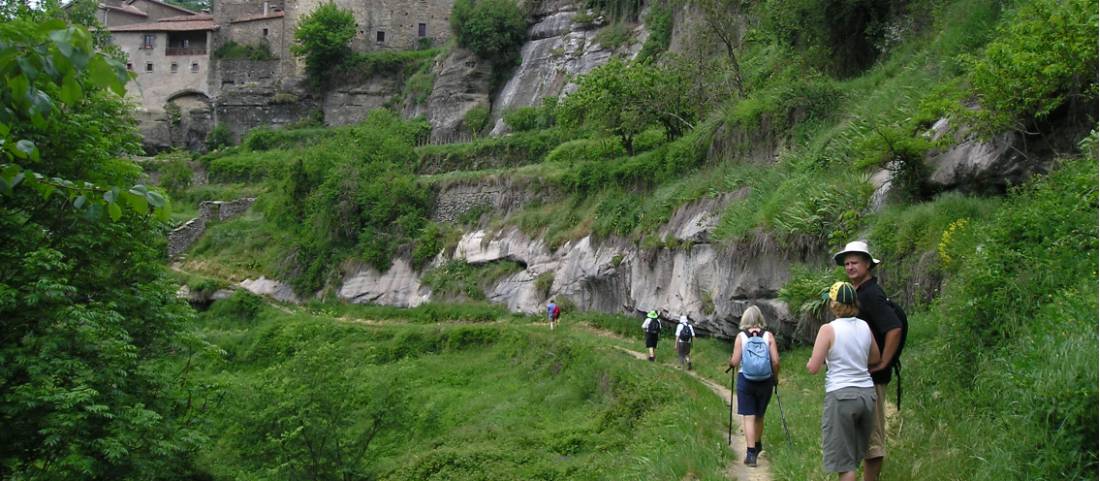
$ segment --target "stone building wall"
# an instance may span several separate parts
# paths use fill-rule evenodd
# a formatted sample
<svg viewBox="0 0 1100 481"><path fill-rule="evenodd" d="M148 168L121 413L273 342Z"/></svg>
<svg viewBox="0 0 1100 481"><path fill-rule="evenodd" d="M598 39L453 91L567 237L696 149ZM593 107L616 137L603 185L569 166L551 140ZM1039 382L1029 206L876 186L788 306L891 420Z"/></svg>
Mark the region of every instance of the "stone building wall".
<svg viewBox="0 0 1100 481"><path fill-rule="evenodd" d="M174 95L186 91L194 91L209 96L208 79L210 64L208 54L192 55L165 55L169 35L165 32L113 32L112 37L113 43L119 47L127 56L128 65L136 75L127 85L127 96L139 104L142 110L149 112L164 112L165 102ZM143 39L146 34L155 35L154 48L148 49L143 48ZM206 36L207 45L211 44L208 32ZM174 72L172 64L176 65Z"/></svg>

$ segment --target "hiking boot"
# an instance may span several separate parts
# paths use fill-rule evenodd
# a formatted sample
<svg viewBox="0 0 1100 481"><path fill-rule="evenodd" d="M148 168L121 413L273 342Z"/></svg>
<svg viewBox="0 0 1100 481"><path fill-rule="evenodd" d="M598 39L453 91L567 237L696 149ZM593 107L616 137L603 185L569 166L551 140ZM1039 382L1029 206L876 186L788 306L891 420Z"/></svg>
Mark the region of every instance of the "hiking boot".
<svg viewBox="0 0 1100 481"><path fill-rule="evenodd" d="M689 371L693 369L692 364L693 363L689 362L687 364L687 370L689 370Z"/></svg>
<svg viewBox="0 0 1100 481"><path fill-rule="evenodd" d="M655 361L655 357L653 356L649 356L648 359L648 361L653 362Z"/></svg>
<svg viewBox="0 0 1100 481"><path fill-rule="evenodd" d="M746 455L744 462L745 465L752 467L757 467L757 453L753 450L749 450Z"/></svg>

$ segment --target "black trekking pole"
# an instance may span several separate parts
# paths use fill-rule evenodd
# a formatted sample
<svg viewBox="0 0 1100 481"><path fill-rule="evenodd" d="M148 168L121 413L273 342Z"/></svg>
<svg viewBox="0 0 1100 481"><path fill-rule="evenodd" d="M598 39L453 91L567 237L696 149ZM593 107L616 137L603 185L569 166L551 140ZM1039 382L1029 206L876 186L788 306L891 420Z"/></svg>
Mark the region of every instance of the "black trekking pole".
<svg viewBox="0 0 1100 481"><path fill-rule="evenodd" d="M774 391L776 396L776 400L780 410L781 416L782 425L784 429L789 447L793 447L791 436L782 406L778 390L778 379L774 386Z"/></svg>
<svg viewBox="0 0 1100 481"><path fill-rule="evenodd" d="M729 428L728 441L728 445L732 446L732 434L734 411L734 402L735 384L735 380L736 372L732 372L732 367L727 367L726 372L731 372L731 387L730 407Z"/></svg>

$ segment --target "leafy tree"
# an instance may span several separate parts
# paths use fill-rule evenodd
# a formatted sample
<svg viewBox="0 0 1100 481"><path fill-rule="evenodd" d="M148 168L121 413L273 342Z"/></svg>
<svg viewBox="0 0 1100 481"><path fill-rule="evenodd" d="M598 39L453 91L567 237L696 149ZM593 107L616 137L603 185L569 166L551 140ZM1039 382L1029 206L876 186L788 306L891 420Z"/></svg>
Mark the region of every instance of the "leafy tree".
<svg viewBox="0 0 1100 481"><path fill-rule="evenodd" d="M628 63L614 59L579 79L577 91L565 98L559 110L559 118L563 125L574 127L587 124L619 137L628 155L634 155L634 139L639 133L656 124L665 126L670 136L676 136L691 128L694 116L692 105L678 82L685 81L686 71L672 67L658 67L639 62Z"/></svg>
<svg viewBox="0 0 1100 481"><path fill-rule="evenodd" d="M166 372L162 358L168 352L185 352L194 346L178 333L192 311L177 299L163 271L163 224L149 214L151 206L166 214L163 197L139 185L126 189L112 186L134 183L141 169L119 155L139 151L138 139L122 95L127 76L123 66L95 51L87 30L32 16L0 22L0 75L6 87L0 94L0 246L0 384L0 479L173 479L191 476L188 453L200 439L187 423L187 372Z"/></svg>
<svg viewBox="0 0 1100 481"><path fill-rule="evenodd" d="M702 12L706 23L707 31L721 42L725 49L728 60L733 71L734 85L739 96L745 97L745 90L737 51L741 46L743 32L740 0L697 0L698 5Z"/></svg>
<svg viewBox="0 0 1100 481"><path fill-rule="evenodd" d="M498 63L505 63L514 59L526 37L526 22L522 13L514 0L456 0L452 9L451 20L452 29L460 46L467 48L482 58Z"/></svg>
<svg viewBox="0 0 1100 481"><path fill-rule="evenodd" d="M295 34L295 42L291 49L292 53L305 59L307 73L313 81L321 83L325 76L334 69L344 64L353 56L349 43L354 37L357 29L355 19L351 12L340 8L333 1L323 4L301 20Z"/></svg>

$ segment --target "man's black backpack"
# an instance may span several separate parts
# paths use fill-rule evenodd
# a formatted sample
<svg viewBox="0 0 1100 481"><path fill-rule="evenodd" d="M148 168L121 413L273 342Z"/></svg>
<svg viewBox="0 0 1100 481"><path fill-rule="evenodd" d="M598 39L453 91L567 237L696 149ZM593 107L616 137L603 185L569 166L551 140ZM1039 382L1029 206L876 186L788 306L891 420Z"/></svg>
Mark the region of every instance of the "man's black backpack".
<svg viewBox="0 0 1100 481"><path fill-rule="evenodd" d="M692 329L688 324L684 324L680 331L679 338L680 342L692 342Z"/></svg>
<svg viewBox="0 0 1100 481"><path fill-rule="evenodd" d="M658 318L650 318L647 327L646 332L655 334L659 334L661 330L661 324Z"/></svg>
<svg viewBox="0 0 1100 481"><path fill-rule="evenodd" d="M900 410L901 405L902 389L902 379L901 372L902 368L901 359L901 355L905 346L909 325L906 314L900 306L887 297L887 302L893 310L901 325L901 334L898 346L895 353L891 369L892 369L896 378L897 388L896 400L897 406Z"/></svg>

